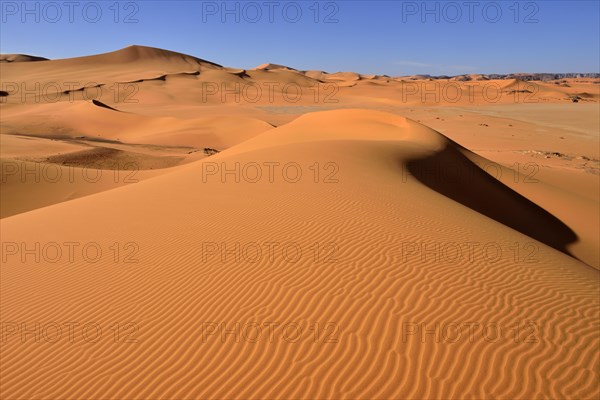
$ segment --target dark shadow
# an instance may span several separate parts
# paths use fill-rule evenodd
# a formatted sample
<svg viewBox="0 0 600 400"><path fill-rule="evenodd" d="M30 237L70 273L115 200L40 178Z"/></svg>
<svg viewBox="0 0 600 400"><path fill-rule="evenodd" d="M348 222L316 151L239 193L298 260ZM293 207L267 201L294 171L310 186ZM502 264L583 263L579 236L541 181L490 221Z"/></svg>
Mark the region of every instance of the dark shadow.
<svg viewBox="0 0 600 400"><path fill-rule="evenodd" d="M551 214L528 199L513 190L487 173L470 160L454 146L448 145L444 150L424 159L414 160L407 164L408 172L421 182L433 190L482 214L571 256L566 247L570 243L577 241L578 237L568 226ZM535 182L527 183L522 180L520 184L536 184Z"/></svg>
<svg viewBox="0 0 600 400"><path fill-rule="evenodd" d="M99 101L100 100L93 99L92 102L95 105L104 108L114 111L120 112L120 111L112 107L111 107L104 103Z"/></svg>

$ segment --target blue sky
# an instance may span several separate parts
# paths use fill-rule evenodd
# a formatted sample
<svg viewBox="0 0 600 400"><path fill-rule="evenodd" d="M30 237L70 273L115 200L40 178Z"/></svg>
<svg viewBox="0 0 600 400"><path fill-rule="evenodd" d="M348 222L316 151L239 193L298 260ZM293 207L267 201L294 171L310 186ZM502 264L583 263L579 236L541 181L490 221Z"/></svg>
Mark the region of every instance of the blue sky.
<svg viewBox="0 0 600 400"><path fill-rule="evenodd" d="M10 1L0 0L0 52L33 54L50 58L65 58L111 51L133 44L158 47L189 54L228 66L251 68L266 62L288 65L295 68L400 75L422 73L435 74L538 72L600 72L600 1L428 1L209 1Z"/></svg>

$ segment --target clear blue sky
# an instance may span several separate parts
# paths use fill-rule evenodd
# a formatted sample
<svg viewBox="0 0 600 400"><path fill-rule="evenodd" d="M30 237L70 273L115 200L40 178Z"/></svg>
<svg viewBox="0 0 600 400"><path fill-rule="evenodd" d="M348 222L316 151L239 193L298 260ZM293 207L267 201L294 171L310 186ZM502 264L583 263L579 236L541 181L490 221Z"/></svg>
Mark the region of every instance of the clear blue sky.
<svg viewBox="0 0 600 400"><path fill-rule="evenodd" d="M449 1L283 1L119 1L75 1L70 5L69 1L1 1L0 52L33 54L50 58L64 58L112 51L133 44L146 45L186 53L227 66L250 68L266 62L288 65L295 68L400 75L421 73L457 75L463 73L556 72L600 72L600 1L473 1L467 6L467 0Z"/></svg>

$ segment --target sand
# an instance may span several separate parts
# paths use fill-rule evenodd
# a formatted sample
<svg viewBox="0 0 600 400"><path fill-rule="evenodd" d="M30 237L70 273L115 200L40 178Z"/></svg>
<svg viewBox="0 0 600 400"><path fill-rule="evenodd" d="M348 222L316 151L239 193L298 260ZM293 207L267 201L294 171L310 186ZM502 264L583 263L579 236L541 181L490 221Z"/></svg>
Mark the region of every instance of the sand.
<svg viewBox="0 0 600 400"><path fill-rule="evenodd" d="M567 87L548 82L493 81L505 95L492 104L480 92L455 102L412 94L421 85L436 84L438 94L455 84L466 94L477 80L423 80L297 70L272 63L245 71L164 50L136 46L103 55L64 60L1 63L2 83L94 82L102 88L127 81L136 91L130 102L116 101L112 93L85 100L81 91L59 94L56 101L11 93L0 106L0 158L2 162L0 305L2 332L0 393L6 399L313 398L549 398L591 399L600 396L599 275L599 84L573 78ZM276 83L275 89L253 98L250 91ZM515 93L531 95L532 104L515 101ZM513 92L529 85L536 85L532 93ZM50 173L60 171L63 179L53 183ZM289 101L298 88L302 94L297 101Z"/></svg>

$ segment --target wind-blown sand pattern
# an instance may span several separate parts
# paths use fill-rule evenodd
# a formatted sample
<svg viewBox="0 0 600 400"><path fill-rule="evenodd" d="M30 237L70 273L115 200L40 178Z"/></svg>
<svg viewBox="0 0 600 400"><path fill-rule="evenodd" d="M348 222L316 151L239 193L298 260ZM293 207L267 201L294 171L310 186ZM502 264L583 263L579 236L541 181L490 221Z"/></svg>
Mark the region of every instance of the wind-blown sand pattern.
<svg viewBox="0 0 600 400"><path fill-rule="evenodd" d="M74 172L74 181L50 182L3 172L2 195L0 294L2 333L0 393L3 399L253 399L257 398L442 399L592 399L600 396L600 339L598 165L599 83L573 79L567 88L547 82L497 81L504 93L535 84L537 104L515 104L513 94L490 106L480 97L455 103L401 99L411 79L299 70L269 63L252 70L238 70L165 50L135 46L111 53L75 59L27 62L17 57L1 66L3 82L96 82L107 87L117 82L135 82L137 103L114 101L111 92L94 102L64 92L56 102L21 101L12 93L1 106L2 165L50 165ZM296 103L262 97L256 103L213 95L202 101L209 84L237 84L274 82L323 87L337 81L334 104L305 95ZM97 183L86 181L79 172L90 168L104 172ZM123 178L128 161L139 167L133 184ZM464 90L471 81L446 80L439 85L458 84ZM573 109L581 118L561 117L560 111ZM57 259L49 243L57 243L63 254ZM576 104L571 97L586 92L589 96ZM70 260L67 243L78 243ZM235 165L245 172L236 181ZM536 165L535 176L523 165ZM93 242L89 255L80 249ZM124 173L115 182L113 171Z"/></svg>

